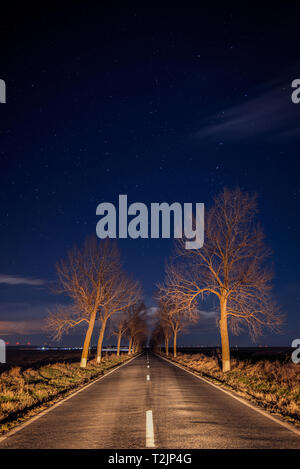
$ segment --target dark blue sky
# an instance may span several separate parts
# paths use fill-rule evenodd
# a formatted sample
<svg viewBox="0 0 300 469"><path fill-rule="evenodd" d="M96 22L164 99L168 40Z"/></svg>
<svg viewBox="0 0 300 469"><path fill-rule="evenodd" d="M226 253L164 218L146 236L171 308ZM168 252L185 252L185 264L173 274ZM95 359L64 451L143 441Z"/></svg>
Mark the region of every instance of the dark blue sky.
<svg viewBox="0 0 300 469"><path fill-rule="evenodd" d="M47 309L64 300L49 293L48 286L55 277L54 265L74 243L81 244L87 234L95 233L96 207L102 201L117 203L119 194L128 194L129 202L203 202L209 207L213 196L226 186L259 193L259 218L265 230L267 242L274 250L275 294L287 318L284 333L279 336L266 336L258 340L259 344L288 344L300 334L299 215L300 183L299 178L300 106L291 102L291 82L300 75L297 45L299 8L294 5L270 8L260 6L196 7L173 6L165 9L144 6L102 7L96 2L82 3L75 7L53 7L51 11L41 8L4 11L1 20L1 53L0 76L7 84L7 104L0 104L1 205L0 210L0 334L12 343L16 341L38 343L50 341L39 332ZM142 281L148 307L154 306L153 294L156 282L162 279L165 260L171 252L172 240L123 240L120 244L126 268ZM192 334L181 338L181 343L210 345L220 343L214 321L204 317ZM232 339L233 344L250 344L247 335ZM81 343L78 335L66 339L66 343Z"/></svg>

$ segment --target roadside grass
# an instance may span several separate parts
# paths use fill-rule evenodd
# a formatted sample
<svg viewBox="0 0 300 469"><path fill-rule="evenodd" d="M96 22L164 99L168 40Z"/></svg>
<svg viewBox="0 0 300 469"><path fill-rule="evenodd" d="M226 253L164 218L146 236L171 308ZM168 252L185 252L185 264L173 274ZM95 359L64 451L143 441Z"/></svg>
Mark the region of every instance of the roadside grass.
<svg viewBox="0 0 300 469"><path fill-rule="evenodd" d="M0 374L0 435L12 429L15 425L20 423L25 419L32 416L48 407L64 397L102 375L107 371L126 361L133 357L125 354L118 357L114 354L109 356L104 357L101 364L97 364L95 359L89 361L86 368L80 368L79 363L60 362L46 365L36 369L32 368L27 368L23 369L18 366L5 371Z"/></svg>
<svg viewBox="0 0 300 469"><path fill-rule="evenodd" d="M170 356L166 357L207 378L212 379L220 384L232 389L242 396L253 401L260 406L269 411L280 415L286 420L300 426L300 372L299 365L290 362L284 363L277 361L260 360L255 363L248 361L241 361L237 359L231 360L232 370L224 374L220 368L220 364L217 357L210 357L203 354L188 354L178 353L177 359Z"/></svg>

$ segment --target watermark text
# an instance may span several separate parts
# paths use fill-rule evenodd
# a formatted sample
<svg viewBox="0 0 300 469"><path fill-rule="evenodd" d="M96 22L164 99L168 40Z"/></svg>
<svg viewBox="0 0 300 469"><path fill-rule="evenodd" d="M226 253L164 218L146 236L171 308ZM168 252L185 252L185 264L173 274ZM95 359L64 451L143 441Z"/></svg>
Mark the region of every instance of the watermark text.
<svg viewBox="0 0 300 469"><path fill-rule="evenodd" d="M127 195L119 195L119 200L118 215L115 205L109 202L100 203L97 207L95 214L101 216L96 226L96 233L99 238L103 239L107 237L112 238L130 238L134 239L141 238L171 238L172 234L174 238L185 238L185 245L186 249L198 249L202 247L204 242L204 203L195 203L195 212L193 212L193 203L186 203L182 204L175 202L170 205L166 202L150 204L150 210L144 203L138 202L134 202L128 206L127 199ZM171 230L172 222L173 218L173 230ZM129 221L128 217L133 217ZM118 231L117 228L117 219L118 221Z"/></svg>

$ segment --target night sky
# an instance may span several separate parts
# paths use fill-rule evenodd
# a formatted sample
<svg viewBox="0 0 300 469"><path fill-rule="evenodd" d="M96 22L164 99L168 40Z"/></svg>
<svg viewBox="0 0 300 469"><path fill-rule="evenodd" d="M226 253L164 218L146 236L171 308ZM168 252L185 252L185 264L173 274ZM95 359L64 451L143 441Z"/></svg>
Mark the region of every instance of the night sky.
<svg viewBox="0 0 300 469"><path fill-rule="evenodd" d="M54 265L75 243L81 245L86 235L95 233L97 204L104 201L117 204L119 194L127 194L129 203L136 202L203 202L208 206L224 186L258 193L259 219L265 231L267 244L272 247L275 273L274 293L286 317L283 334L260 337L256 344L287 345L300 335L299 223L300 177L299 147L300 139L300 106L291 102L291 82L300 76L299 53L299 6L292 2L281 7L247 6L247 2L225 7L164 4L165 10L150 3L135 7L133 3L102 7L99 2L77 2L78 6L41 8L1 10L0 75L7 85L7 104L0 104L1 203L0 208L0 336L10 342L42 344L51 340L42 333L43 319L53 305L67 300L51 293L49 287L55 278ZM173 240L128 240L119 241L126 269L142 282L147 307L155 307L153 296L155 284L163 278L164 264L172 249ZM180 337L179 344L219 345L219 337L214 318L205 315L189 335ZM247 345L252 343L246 334L231 339L232 345ZM81 337L75 334L64 339L63 344L81 344Z"/></svg>

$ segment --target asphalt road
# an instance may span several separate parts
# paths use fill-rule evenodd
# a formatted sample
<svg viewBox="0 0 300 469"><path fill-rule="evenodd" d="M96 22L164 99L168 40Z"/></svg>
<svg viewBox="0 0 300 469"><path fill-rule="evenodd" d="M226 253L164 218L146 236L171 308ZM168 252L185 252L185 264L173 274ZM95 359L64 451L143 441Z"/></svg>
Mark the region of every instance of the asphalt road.
<svg viewBox="0 0 300 469"><path fill-rule="evenodd" d="M200 448L254 448L258 449L275 448L300 448L300 436L233 398L229 395L179 368L153 355L149 355L149 363L147 363L147 355L143 354L72 397L6 439L0 443L0 448L32 449L45 448L74 448L78 449L113 448L123 449L140 448Z"/></svg>

